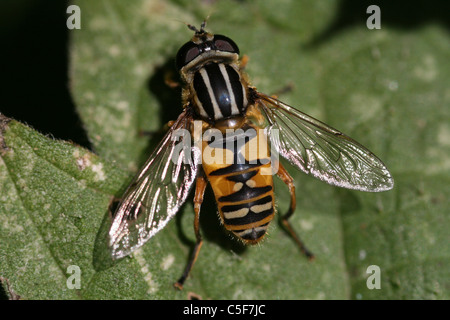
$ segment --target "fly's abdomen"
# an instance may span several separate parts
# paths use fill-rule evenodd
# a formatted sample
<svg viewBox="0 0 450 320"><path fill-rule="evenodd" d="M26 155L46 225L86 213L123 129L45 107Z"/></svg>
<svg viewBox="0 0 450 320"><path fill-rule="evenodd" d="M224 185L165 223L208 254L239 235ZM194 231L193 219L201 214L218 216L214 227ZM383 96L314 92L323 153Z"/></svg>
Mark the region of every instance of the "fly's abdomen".
<svg viewBox="0 0 450 320"><path fill-rule="evenodd" d="M222 63L211 63L204 66L197 71L194 76L192 86L194 97L194 106L198 114L203 118L214 121L242 114L247 106L247 92L241 80L241 77L238 71L230 65Z"/></svg>
<svg viewBox="0 0 450 320"><path fill-rule="evenodd" d="M227 230L231 231L245 242L251 244L257 243L265 234L269 223L273 218L275 212L274 207L273 179L271 171L270 155L266 138L262 129L248 127L246 131L240 130L209 142L203 141L203 160L202 165L214 192L222 222Z"/></svg>
<svg viewBox="0 0 450 320"><path fill-rule="evenodd" d="M273 185L272 176L264 176L260 173L260 169L254 169L247 172L228 176L224 178L234 186L231 194L217 198L219 211L224 225L226 229L231 231L240 238L249 243L255 243L262 239L266 232L269 222L273 219L274 213L274 208Z"/></svg>

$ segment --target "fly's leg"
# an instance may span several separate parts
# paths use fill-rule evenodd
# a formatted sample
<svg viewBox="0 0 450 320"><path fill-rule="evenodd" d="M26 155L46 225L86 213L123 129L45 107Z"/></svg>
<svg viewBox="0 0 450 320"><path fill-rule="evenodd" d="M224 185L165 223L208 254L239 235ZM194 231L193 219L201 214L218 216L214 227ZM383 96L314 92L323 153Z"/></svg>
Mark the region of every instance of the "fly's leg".
<svg viewBox="0 0 450 320"><path fill-rule="evenodd" d="M288 219L292 216L295 210L296 206L295 186L292 178L287 171L282 165L281 163L278 163L278 170L277 174L284 183L288 186L291 198L290 202L290 206L288 211L285 215L281 217L283 226L295 241L302 252L310 260L314 260L314 254L309 250L306 247L302 241L293 228L291 224Z"/></svg>
<svg viewBox="0 0 450 320"><path fill-rule="evenodd" d="M176 81L176 76L175 76L173 71L171 69L170 71L166 71L164 74L164 81L166 85L170 88L174 89L180 87L181 85L181 84L177 79Z"/></svg>
<svg viewBox="0 0 450 320"><path fill-rule="evenodd" d="M277 100L280 95L284 94L293 90L294 86L292 83L290 83L281 88L273 94L272 93L271 97Z"/></svg>
<svg viewBox="0 0 450 320"><path fill-rule="evenodd" d="M202 205L204 193L207 185L207 181L205 177L201 175L197 178L196 183L195 193L194 200L194 211L195 215L194 222L194 228L196 239L196 243L194 249L187 265L182 275L178 281L173 286L181 291L183 289L183 285L189 274L198 256L200 249L202 245L202 239L199 228L200 228L199 222L201 203Z"/></svg>

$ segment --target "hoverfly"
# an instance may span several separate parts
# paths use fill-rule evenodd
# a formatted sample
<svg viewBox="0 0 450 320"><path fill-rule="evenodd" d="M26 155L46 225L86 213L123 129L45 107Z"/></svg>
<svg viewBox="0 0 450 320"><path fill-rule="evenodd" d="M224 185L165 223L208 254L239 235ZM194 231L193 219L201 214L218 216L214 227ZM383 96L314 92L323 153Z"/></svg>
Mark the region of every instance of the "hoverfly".
<svg viewBox="0 0 450 320"><path fill-rule="evenodd" d="M191 188L195 184L194 207L194 226L196 242L191 258L175 287L181 289L193 266L202 245L199 223L200 210L206 185L210 184L215 196L221 222L225 228L246 244L257 244L265 235L267 228L275 213L273 169L276 164L278 177L288 186L290 194L290 206L288 211L281 219L284 226L307 257L312 258L312 254L304 245L288 221L296 209L296 201L294 181L279 161L271 158L271 150L263 147L269 145L300 170L332 185L361 191L378 192L393 188L393 178L384 164L370 151L349 137L325 124L272 97L259 92L249 82L243 69L246 63L246 59L239 59L239 48L230 38L205 31L205 20L199 29L191 25L187 25L195 33L191 40L182 46L177 53L176 62L183 84L182 92L183 110L126 191L114 215L109 234L109 243L114 259L122 258L140 247L165 226L185 201ZM201 135L214 128L216 134L211 139L199 138L194 129L194 123L199 123ZM221 159L228 157L233 161L212 162L205 158L212 154L222 154ZM251 143L257 140L259 148L252 148ZM177 135L181 131L192 134Z"/></svg>

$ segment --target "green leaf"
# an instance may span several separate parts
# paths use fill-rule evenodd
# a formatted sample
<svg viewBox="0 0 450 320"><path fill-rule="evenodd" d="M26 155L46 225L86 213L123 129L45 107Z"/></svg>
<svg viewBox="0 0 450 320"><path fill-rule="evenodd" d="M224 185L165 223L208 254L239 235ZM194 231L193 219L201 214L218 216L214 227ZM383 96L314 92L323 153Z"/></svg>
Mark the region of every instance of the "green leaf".
<svg viewBox="0 0 450 320"><path fill-rule="evenodd" d="M43 136L27 126L0 116L0 279L5 292L13 292L25 299L185 299L191 291L207 299L449 299L450 249L448 245L450 180L449 173L450 156L448 35L440 24L425 23L415 28L399 28L385 20L380 31L366 29L364 8L358 14L362 21L339 29L335 16L345 2L316 1L309 3L297 1L217 2L189 1L76 1L81 10L82 29L71 31L71 89L80 116L92 142L95 153L62 141ZM177 49L193 35L181 21L198 25L209 13L208 30L231 37L250 59L247 69L253 84L262 92L272 94L292 83L295 89L279 97L285 102L339 129L368 147L384 161L393 174L396 183L393 190L385 193L365 193L334 188L286 166L296 182L297 210L291 221L317 259L309 263L276 221L272 223L268 237L260 246L245 248L227 235L220 225L211 191L207 192L201 215L201 231L204 243L195 267L182 292L173 289L172 284L182 273L194 243L192 199L188 201L169 225L133 256L117 262L110 261L105 243L109 222L109 205L113 197L119 197L132 177L161 136L161 128L181 111L179 92L165 87L164 74L173 70L173 59ZM277 180L275 185L279 213L287 210L289 198L286 186ZM72 279L67 269L72 264L81 268L81 289L68 289ZM379 266L381 289L368 289L370 265ZM157 132L150 138L139 135L140 130ZM331 33L325 32L331 25L336 27ZM393 8L381 8L382 15Z"/></svg>

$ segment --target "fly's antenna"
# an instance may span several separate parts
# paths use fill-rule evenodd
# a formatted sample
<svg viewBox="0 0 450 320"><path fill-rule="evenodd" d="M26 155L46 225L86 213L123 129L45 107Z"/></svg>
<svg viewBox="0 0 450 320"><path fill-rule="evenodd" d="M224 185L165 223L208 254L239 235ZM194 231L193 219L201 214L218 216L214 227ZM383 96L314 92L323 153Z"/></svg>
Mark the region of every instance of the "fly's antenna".
<svg viewBox="0 0 450 320"><path fill-rule="evenodd" d="M189 29L193 31L197 34L202 33L202 27L200 30L195 27L194 25L188 24L187 25L187 26Z"/></svg>
<svg viewBox="0 0 450 320"><path fill-rule="evenodd" d="M201 32L205 32L205 28L207 23L207 21L209 18L209 16L207 16L205 20L201 23L200 30Z"/></svg>
<svg viewBox="0 0 450 320"><path fill-rule="evenodd" d="M197 35L206 33L205 29L207 22L208 18L209 20L209 15L208 15L205 20L201 23L200 28L200 30L195 27L195 26L190 24L186 24L190 30L194 31L196 34Z"/></svg>

